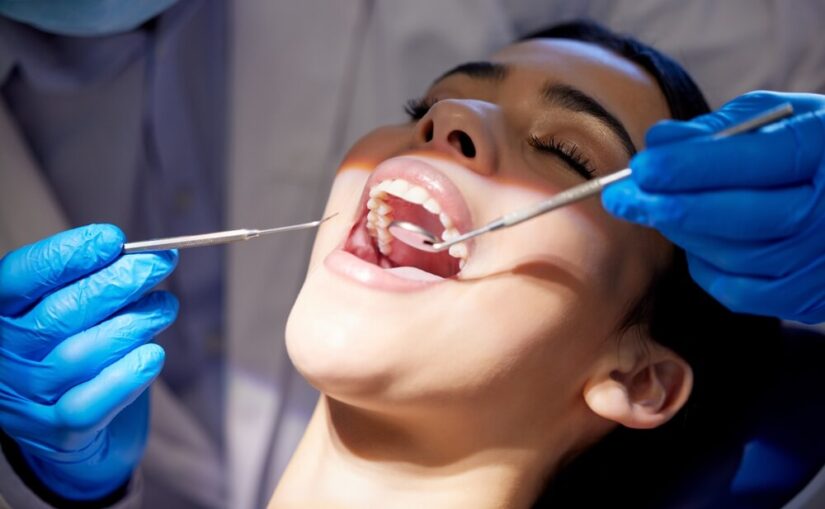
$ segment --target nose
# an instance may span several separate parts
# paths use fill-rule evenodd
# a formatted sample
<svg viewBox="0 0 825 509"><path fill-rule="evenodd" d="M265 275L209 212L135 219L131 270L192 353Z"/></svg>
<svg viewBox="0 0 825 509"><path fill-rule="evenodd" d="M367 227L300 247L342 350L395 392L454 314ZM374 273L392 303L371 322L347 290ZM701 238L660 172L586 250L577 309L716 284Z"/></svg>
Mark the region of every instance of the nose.
<svg viewBox="0 0 825 509"><path fill-rule="evenodd" d="M497 152L493 130L493 123L495 116L492 105L482 101L458 99L439 100L416 125L416 135L418 143L425 147L448 154L458 162L479 174L490 175L495 172L497 161Z"/></svg>

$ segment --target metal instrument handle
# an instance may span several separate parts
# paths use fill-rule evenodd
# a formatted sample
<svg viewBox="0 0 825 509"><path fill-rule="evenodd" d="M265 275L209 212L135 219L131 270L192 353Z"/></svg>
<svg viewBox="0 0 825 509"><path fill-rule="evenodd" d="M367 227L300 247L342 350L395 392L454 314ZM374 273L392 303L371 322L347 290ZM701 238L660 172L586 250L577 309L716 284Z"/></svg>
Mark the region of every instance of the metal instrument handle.
<svg viewBox="0 0 825 509"><path fill-rule="evenodd" d="M126 243L123 249L124 254L158 251L170 249L208 246L244 240L257 236L256 230L242 229L210 233L173 237Z"/></svg>

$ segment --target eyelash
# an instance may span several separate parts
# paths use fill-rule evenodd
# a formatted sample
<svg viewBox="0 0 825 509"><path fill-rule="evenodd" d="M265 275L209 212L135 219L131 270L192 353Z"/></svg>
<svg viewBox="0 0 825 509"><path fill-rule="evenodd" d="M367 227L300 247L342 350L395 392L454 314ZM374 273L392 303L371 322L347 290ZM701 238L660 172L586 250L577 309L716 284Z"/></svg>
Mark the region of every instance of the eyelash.
<svg viewBox="0 0 825 509"><path fill-rule="evenodd" d="M528 142L530 146L540 152L551 154L559 158L579 175L588 180L594 178L596 172L589 161L575 144L558 140L554 137L542 138L535 135L530 135ZM409 99L404 106L405 112L414 123L424 117L438 100L427 97Z"/></svg>
<svg viewBox="0 0 825 509"><path fill-rule="evenodd" d="M437 100L427 97L420 98L409 99L405 104L404 109L405 113L409 116L411 121L417 121L424 117L430 109L437 101Z"/></svg>
<svg viewBox="0 0 825 509"><path fill-rule="evenodd" d="M563 141L559 141L555 137L541 138L531 134L528 141L531 147L541 152L549 153L558 157L569 166L577 173L588 180L594 178L596 171L592 166L588 158L584 156L579 148L575 144Z"/></svg>

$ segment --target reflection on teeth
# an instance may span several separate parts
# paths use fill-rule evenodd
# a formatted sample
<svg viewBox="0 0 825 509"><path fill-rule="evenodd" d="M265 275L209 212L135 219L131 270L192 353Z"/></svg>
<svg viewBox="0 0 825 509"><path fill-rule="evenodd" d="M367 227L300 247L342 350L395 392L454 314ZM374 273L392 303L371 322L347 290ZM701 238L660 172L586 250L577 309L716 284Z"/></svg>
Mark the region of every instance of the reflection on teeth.
<svg viewBox="0 0 825 509"><path fill-rule="evenodd" d="M426 200L422 205L426 210L433 214L438 215L442 214L440 206L434 199L430 198L430 199Z"/></svg>
<svg viewBox="0 0 825 509"><path fill-rule="evenodd" d="M407 190L405 194L401 197L407 201L416 204L421 205L430 199L429 195L425 189L419 186L415 186Z"/></svg>
<svg viewBox="0 0 825 509"><path fill-rule="evenodd" d="M444 241L448 241L455 237L459 236L459 232L455 228L451 227L444 230L442 234L442 240Z"/></svg>
<svg viewBox="0 0 825 509"><path fill-rule="evenodd" d="M366 225L367 230L372 237L376 238L379 251L384 255L389 255L392 251L391 245L393 238L388 228L393 220L392 207L385 201L388 194L412 203L420 205L429 212L437 216L445 229L442 235L442 240L447 241L459 235L451 219L442 211L439 203L431 197L425 188L411 184L403 179L387 179L377 184L370 189L367 204L368 211ZM468 255L468 250L464 242L450 247L449 255L459 259L460 269L465 266Z"/></svg>
<svg viewBox="0 0 825 509"><path fill-rule="evenodd" d="M466 245L462 242L454 245L450 246L449 250L449 254L454 257L464 259L468 256L468 250Z"/></svg>
<svg viewBox="0 0 825 509"><path fill-rule="evenodd" d="M386 230L389 226L392 221L392 218L391 218L386 215L378 215L378 217L376 221L375 220L375 225L380 229Z"/></svg>
<svg viewBox="0 0 825 509"><path fill-rule="evenodd" d="M385 203L381 203L374 211L380 215L388 216L392 211L392 207L391 207Z"/></svg>
<svg viewBox="0 0 825 509"><path fill-rule="evenodd" d="M406 192L410 186L407 182L401 179L396 179L391 182L385 191L388 193L398 197L403 198Z"/></svg>

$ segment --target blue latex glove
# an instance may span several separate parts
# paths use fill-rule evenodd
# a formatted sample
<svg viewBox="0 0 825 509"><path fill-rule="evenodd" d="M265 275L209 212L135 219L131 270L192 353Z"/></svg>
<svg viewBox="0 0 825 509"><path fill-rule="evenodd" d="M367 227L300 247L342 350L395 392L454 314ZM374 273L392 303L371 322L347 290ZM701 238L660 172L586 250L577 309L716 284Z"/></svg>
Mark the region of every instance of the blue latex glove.
<svg viewBox="0 0 825 509"><path fill-rule="evenodd" d="M708 292L733 311L777 317L809 323L825 322L825 96L810 94L790 94L754 92L733 100L716 112L686 122L666 121L656 124L646 133L647 148L631 159L632 179L609 186L602 194L603 207L618 217L655 228L673 242L686 250L691 276ZM709 140L708 135L782 102L792 102L796 117L779 125L717 141Z"/></svg>
<svg viewBox="0 0 825 509"><path fill-rule="evenodd" d="M47 487L65 499L92 500L107 495L127 481L139 461L145 446L148 424L148 385L160 373L165 354L159 345L147 343L175 319L178 307L175 297L165 292L146 293L176 267L177 252L120 256L124 237L120 230L110 225L91 225L61 233L7 254L0 261L0 427L19 444L29 466Z"/></svg>

